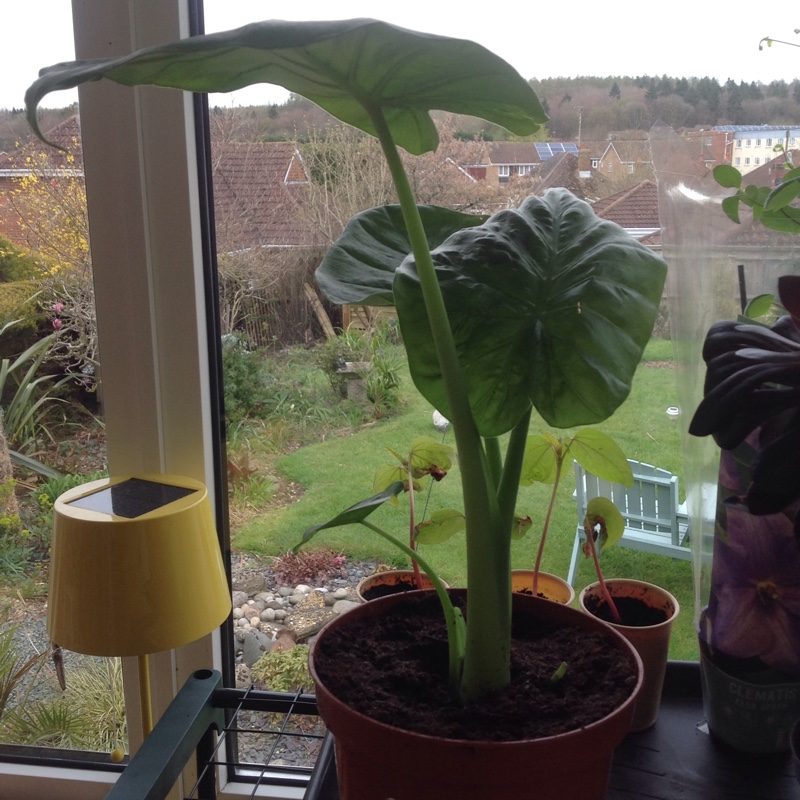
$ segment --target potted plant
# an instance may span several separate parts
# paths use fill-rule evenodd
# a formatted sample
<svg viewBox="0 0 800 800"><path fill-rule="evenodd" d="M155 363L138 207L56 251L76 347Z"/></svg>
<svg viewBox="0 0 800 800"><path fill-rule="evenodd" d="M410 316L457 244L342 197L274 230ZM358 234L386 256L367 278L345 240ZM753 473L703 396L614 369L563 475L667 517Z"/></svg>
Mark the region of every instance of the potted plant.
<svg viewBox="0 0 800 800"><path fill-rule="evenodd" d="M699 631L705 707L711 731L731 746L751 752L786 751L789 747L791 726L800 713L800 594L796 584L800 569L800 548L797 543L800 485L798 481L800 422L800 329L800 276L782 276L777 288L782 306L788 313L768 327L746 318L716 323L708 332L702 354L707 366L705 393L688 430L696 436L712 435L721 449L709 601L702 614ZM762 203L770 192L761 192ZM782 225L791 220L784 214Z"/></svg>
<svg viewBox="0 0 800 800"><path fill-rule="evenodd" d="M417 523L416 494L422 490L424 479L430 478L429 488L444 479L451 467L455 452L453 448L426 436L414 437L408 455L404 456L391 448L387 448L397 462L379 466L374 476L373 489L380 493L397 482L401 482L403 493L408 496L409 510L409 523L408 546L415 553L419 544L441 542L464 528L464 514L454 509L439 509L432 514L429 520ZM421 573L416 558L412 558L412 570L380 570L362 579L357 586L357 594L363 600L369 600L395 593L419 589L433 589L433 584L429 578ZM390 499L391 504L397 504L398 496L391 494Z"/></svg>
<svg viewBox="0 0 800 800"><path fill-rule="evenodd" d="M330 625L318 641L311 662L322 716L346 713L345 723L330 723L336 739L340 787L345 798L420 796L423 784L438 796L507 797L529 789L533 764L540 798L600 798L605 792L613 749L627 731L640 681L638 656L621 636L572 608L511 594L510 548L516 497L532 408L555 428L602 422L623 402L655 320L666 272L665 262L618 227L595 217L590 207L565 190L553 190L487 220L442 209L417 206L396 148L419 154L437 147L437 134L429 109L481 116L520 135L533 134L547 118L529 84L506 63L475 43L413 32L371 20L320 23L271 22L146 49L125 58L61 65L44 71L26 95L28 116L35 128L35 107L48 92L104 77L126 84L149 83L198 91L232 90L257 81L271 81L309 98L344 121L378 137L397 189L399 205L375 209L353 218L318 272L318 282L330 299L344 303L392 304L396 306L413 379L420 392L453 423L464 492L469 609L463 614L463 596L451 596L417 553L416 557L432 579L445 614L433 636L419 629L428 624L424 606L431 598L392 597L359 606ZM509 717L525 725L546 721L545 705L581 685L598 685L597 700L607 705L587 718L588 700L579 701L577 728L504 734L511 742L412 733L349 708L325 684L349 672L337 658L331 671L322 668L326 653L356 651L364 634L386 617L397 627L411 627L412 649L444 657L443 675L428 664L413 684L419 690L444 683L446 712L436 712L434 731L444 730L444 716L473 717L511 697ZM532 642L545 629L556 638L540 654L543 664L522 691L540 702L537 713L514 714L520 698L511 682L512 620L520 637ZM357 692L386 706L378 684L383 672L402 659L386 641L359 658L379 668L373 683ZM611 644L611 666L585 661L597 637ZM366 519L378 496L347 510L337 521ZM584 641L561 659L561 636ZM343 650L336 646L355 629L357 640ZM462 757L458 767L444 765L447 752ZM495 738L500 717L492 715L488 726ZM351 734L356 721L368 725L366 732ZM433 773L428 781L419 777L428 764ZM409 716L415 723L423 711L416 707ZM508 433L504 456L499 436ZM377 743L378 755L364 749Z"/></svg>
<svg viewBox="0 0 800 800"><path fill-rule="evenodd" d="M549 503L546 510L536 559L533 570L512 570L512 589L546 597L568 605L574 600L574 591L570 583L558 576L542 573L540 569L558 488L563 474L563 467L574 459L586 469L605 480L631 485L634 479L626 457L613 438L596 429L583 427L572 436L556 437L549 434L531 435L527 440L520 478L520 485L529 486L539 482L552 485ZM514 538L521 538L530 527L530 518L526 518L528 523L523 526L517 524Z"/></svg>
<svg viewBox="0 0 800 800"><path fill-rule="evenodd" d="M597 552L618 542L624 531L624 519L612 501L607 498L599 497L589 501L584 526L586 537L584 553L593 560L598 580L582 590L579 596L579 602L582 609L612 626L634 646L642 659L644 670L644 679L631 726L633 732L645 730L655 723L658 713L666 670L672 624L680 611L679 603L673 595L661 587L647 582L630 579L604 579Z"/></svg>

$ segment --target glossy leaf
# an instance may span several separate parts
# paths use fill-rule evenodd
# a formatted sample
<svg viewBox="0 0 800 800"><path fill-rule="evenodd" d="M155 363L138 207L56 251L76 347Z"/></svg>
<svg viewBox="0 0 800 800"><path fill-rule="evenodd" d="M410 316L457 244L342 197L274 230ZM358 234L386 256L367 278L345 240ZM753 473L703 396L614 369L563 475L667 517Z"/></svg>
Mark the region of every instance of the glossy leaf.
<svg viewBox="0 0 800 800"><path fill-rule="evenodd" d="M768 314L775 308L775 296L772 294L761 294L751 299L747 304L742 315L749 319L755 320Z"/></svg>
<svg viewBox="0 0 800 800"><path fill-rule="evenodd" d="M411 251L400 205L388 205L367 210L354 216L347 224L340 237L327 252L316 272L317 283L330 301L337 304L394 305L393 284L396 270ZM465 228L479 225L486 221L487 217L466 214L434 206L418 206L430 249L437 247L454 233Z"/></svg>
<svg viewBox="0 0 800 800"><path fill-rule="evenodd" d="M471 406L480 434L494 437L511 429L532 405L551 426L568 427L599 422L609 417L629 394L633 375L652 331L667 270L661 258L612 223L597 218L590 206L563 189L551 189L542 197L530 197L516 210L501 211L481 226L454 234L432 254L466 381ZM413 259L409 257L398 269L394 285L394 296L414 383L430 403L449 418L449 409Z"/></svg>
<svg viewBox="0 0 800 800"><path fill-rule="evenodd" d="M777 211L785 207L800 195L800 179L796 178L790 180L786 178L774 189L773 189L765 200L765 208L770 211Z"/></svg>
<svg viewBox="0 0 800 800"><path fill-rule="evenodd" d="M446 472L452 467L452 460L455 454L455 448L426 436L419 436L412 440L410 456L410 462L413 469L427 471L434 467Z"/></svg>
<svg viewBox="0 0 800 800"><path fill-rule="evenodd" d="M729 165L718 165L713 170L713 176L716 182L722 187L729 188L739 189L742 182L742 175L740 171Z"/></svg>
<svg viewBox="0 0 800 800"><path fill-rule="evenodd" d="M436 149L439 137L428 111L435 109L481 117L522 136L534 133L547 118L529 83L506 62L477 43L411 31L375 20L358 19L345 21L311 22L263 21L235 29L148 48L123 58L69 62L45 69L26 94L27 117L36 130L36 107L47 94L103 78L127 85L151 84L197 92L229 92L257 83L273 83L308 98L344 122L376 135L372 111L382 109L396 142L414 155Z"/></svg>
<svg viewBox="0 0 800 800"><path fill-rule="evenodd" d="M740 199L738 195L733 195L723 199L721 204L723 210L732 221L738 224L740 223L739 211Z"/></svg>

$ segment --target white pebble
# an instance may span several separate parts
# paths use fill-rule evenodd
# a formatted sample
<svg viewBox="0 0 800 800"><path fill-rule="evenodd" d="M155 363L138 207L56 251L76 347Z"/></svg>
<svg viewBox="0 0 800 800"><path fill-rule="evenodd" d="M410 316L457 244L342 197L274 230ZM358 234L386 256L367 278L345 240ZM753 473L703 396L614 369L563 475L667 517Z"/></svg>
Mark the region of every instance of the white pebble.
<svg viewBox="0 0 800 800"><path fill-rule="evenodd" d="M249 621L250 621L250 625L254 628L258 628L259 624L261 620L260 620L259 616L252 616Z"/></svg>
<svg viewBox="0 0 800 800"><path fill-rule="evenodd" d="M244 615L244 611L240 608L234 608L232 613L233 617L234 620L238 620L242 618Z"/></svg>
<svg viewBox="0 0 800 800"><path fill-rule="evenodd" d="M294 589L293 594L307 594L311 592L311 587L307 585L303 584L298 584Z"/></svg>
<svg viewBox="0 0 800 800"><path fill-rule="evenodd" d="M347 589L343 588L337 588L334 593L334 597L336 600L347 599L348 595Z"/></svg>
<svg viewBox="0 0 800 800"><path fill-rule="evenodd" d="M247 619L242 616L242 617L237 620L236 623L237 626L243 628L248 625L248 623Z"/></svg>

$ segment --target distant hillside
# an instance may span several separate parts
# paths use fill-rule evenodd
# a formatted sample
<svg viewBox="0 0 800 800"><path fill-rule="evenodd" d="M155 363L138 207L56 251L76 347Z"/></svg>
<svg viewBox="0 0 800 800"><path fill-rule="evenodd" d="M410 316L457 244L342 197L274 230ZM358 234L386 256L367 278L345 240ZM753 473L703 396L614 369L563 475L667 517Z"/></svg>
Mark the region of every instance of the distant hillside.
<svg viewBox="0 0 800 800"><path fill-rule="evenodd" d="M727 81L722 84L714 78L674 78L659 76L620 76L534 79L530 81L550 115L549 128L536 138L562 140L605 140L614 131L648 131L657 120L676 128L726 124L800 124L800 80L778 81L767 84ZM212 125L227 128L227 139L244 141L307 140L312 133L337 122L323 110L298 95L291 95L285 104L255 107L212 109ZM0 151L10 151L18 141L27 142L31 136L22 110L0 110ZM505 131L475 118L458 118L459 133L467 139L477 134L488 140L509 138ZM42 129L47 130L75 112L75 106L63 109L43 109Z"/></svg>
<svg viewBox="0 0 800 800"><path fill-rule="evenodd" d="M657 120L676 128L725 124L800 124L800 80L774 82L766 84L727 81L723 84L712 78L690 78L609 76L604 78L593 77L557 78L530 81L548 111L550 136L555 139L575 139L578 135L587 140L605 139L611 131L633 130L648 131Z"/></svg>

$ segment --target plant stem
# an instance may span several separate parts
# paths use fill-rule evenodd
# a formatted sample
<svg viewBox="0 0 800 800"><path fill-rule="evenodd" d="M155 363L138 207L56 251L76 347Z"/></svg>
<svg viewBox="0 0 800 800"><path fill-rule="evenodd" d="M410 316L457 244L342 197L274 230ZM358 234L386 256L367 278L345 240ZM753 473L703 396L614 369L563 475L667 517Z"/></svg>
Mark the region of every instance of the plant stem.
<svg viewBox="0 0 800 800"><path fill-rule="evenodd" d="M609 608L616 624L622 624L621 617L612 597L608 589L603 576L594 540L594 527L585 519L584 528L588 544L594 563L596 572L600 586L602 595Z"/></svg>
<svg viewBox="0 0 800 800"><path fill-rule="evenodd" d="M413 477L410 457L407 467L409 501L409 546L412 552L416 552L415 539L415 501ZM417 560L412 556L412 565L414 576L414 581L417 589L423 590L422 578Z"/></svg>
<svg viewBox="0 0 800 800"><path fill-rule="evenodd" d="M556 497L557 490L559 486L563 462L563 458L560 454L557 458L556 473L550 499L543 526L542 533L535 563L532 590L534 596L538 595L538 579L547 535Z"/></svg>
<svg viewBox="0 0 800 800"><path fill-rule="evenodd" d="M449 656L449 679L451 686L459 683L463 666L464 648L464 621L459 608L454 607L449 597L446 587L430 565L420 556L403 542L374 524L366 520L362 520L361 524L395 545L412 558L416 558L433 585L443 609L447 633Z"/></svg>
<svg viewBox="0 0 800 800"><path fill-rule="evenodd" d="M459 363L456 348L427 240L415 199L400 157L381 109L365 105L374 126L393 179L411 244L447 398L459 456L465 509L469 604L463 673L459 686L453 686L464 702L470 702L489 692L504 688L510 681L511 605L510 548L503 544L510 531L504 529L485 452L470 408L466 382Z"/></svg>

